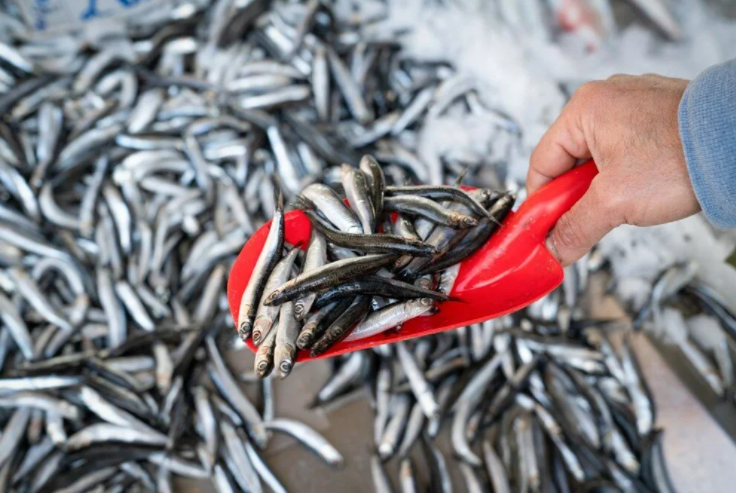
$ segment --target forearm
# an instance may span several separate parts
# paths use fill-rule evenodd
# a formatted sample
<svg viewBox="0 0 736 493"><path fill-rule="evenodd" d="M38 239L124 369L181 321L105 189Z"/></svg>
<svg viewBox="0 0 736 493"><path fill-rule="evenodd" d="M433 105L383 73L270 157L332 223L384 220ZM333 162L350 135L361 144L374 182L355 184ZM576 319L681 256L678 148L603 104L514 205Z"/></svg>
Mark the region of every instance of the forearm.
<svg viewBox="0 0 736 493"><path fill-rule="evenodd" d="M719 229L736 228L736 59L727 63L710 68L690 83L682 99L679 109L679 128L690 178L698 200L708 220Z"/></svg>

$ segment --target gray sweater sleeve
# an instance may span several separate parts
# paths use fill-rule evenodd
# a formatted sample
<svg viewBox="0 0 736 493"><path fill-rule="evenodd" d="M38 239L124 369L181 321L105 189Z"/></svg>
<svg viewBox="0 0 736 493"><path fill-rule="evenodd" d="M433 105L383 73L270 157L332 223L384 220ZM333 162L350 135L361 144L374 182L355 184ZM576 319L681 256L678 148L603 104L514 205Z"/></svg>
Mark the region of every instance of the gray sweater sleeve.
<svg viewBox="0 0 736 493"><path fill-rule="evenodd" d="M736 59L729 62L709 68L689 84L679 106L679 129L684 149L689 175L699 202L707 219L715 226L722 229L736 228Z"/></svg>

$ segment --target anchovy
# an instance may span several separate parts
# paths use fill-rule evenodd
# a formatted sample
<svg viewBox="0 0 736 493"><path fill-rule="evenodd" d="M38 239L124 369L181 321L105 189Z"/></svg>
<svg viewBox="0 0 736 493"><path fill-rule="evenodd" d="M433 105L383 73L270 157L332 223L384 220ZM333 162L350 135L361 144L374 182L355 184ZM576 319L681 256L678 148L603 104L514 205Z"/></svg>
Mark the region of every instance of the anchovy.
<svg viewBox="0 0 736 493"><path fill-rule="evenodd" d="M646 436L651 430L654 425L654 414L653 403L642 379L638 364L632 351L630 344L630 339L627 338L623 347L624 354L622 360L624 375L624 381L622 382L626 387L632 399L637 420L636 421L637 430L642 436Z"/></svg>
<svg viewBox="0 0 736 493"><path fill-rule="evenodd" d="M403 493L417 493L418 489L414 472L414 467L410 457L406 457L400 461L399 479L401 491Z"/></svg>
<svg viewBox="0 0 736 493"><path fill-rule="evenodd" d="M0 318L7 329L7 333L11 335L26 360L33 360L36 355L29 329L11 301L0 293Z"/></svg>
<svg viewBox="0 0 736 493"><path fill-rule="evenodd" d="M398 214L395 222L391 225L393 230L400 236L407 238L414 238L419 239L419 235L416 230L412 222L405 216L401 214Z"/></svg>
<svg viewBox="0 0 736 493"><path fill-rule="evenodd" d="M279 375L282 379L289 375L295 363L297 347L296 342L300 332L301 327L294 315L294 302L288 302L281 305L279 316L279 326L273 330L277 330L276 335L274 355L274 364Z"/></svg>
<svg viewBox="0 0 736 493"><path fill-rule="evenodd" d="M423 274L436 272L443 269L448 268L461 262L471 255L487 242L493 233L497 230L498 226L510 211L515 199L513 196L507 195L496 201L489 212L491 216L492 220L487 218L482 219L477 226L466 234L455 248L450 247L447 251L443 251L431 259L428 264L418 271Z"/></svg>
<svg viewBox="0 0 736 493"><path fill-rule="evenodd" d="M321 43L316 46L313 60L312 73L312 84L315 101L315 106L320 120L325 121L329 120L329 97L330 93L329 68L327 61L327 55L324 47Z"/></svg>
<svg viewBox="0 0 736 493"><path fill-rule="evenodd" d="M378 374L376 378L376 406L374 424L374 440L377 444L382 436L389 417L389 410L390 394L392 383L392 370L387 359L382 359L379 367ZM387 358L391 356L391 351L388 351Z"/></svg>
<svg viewBox="0 0 736 493"><path fill-rule="evenodd" d="M348 165L342 165L342 184L351 207L357 214L360 220L363 233L370 234L374 232L373 230L376 217L376 211L375 206L372 202L365 174L360 170Z"/></svg>
<svg viewBox="0 0 736 493"><path fill-rule="evenodd" d="M365 363L365 355L360 352L355 352L347 359L333 375L330 379L319 391L315 400L319 403L329 402L359 379Z"/></svg>
<svg viewBox="0 0 736 493"><path fill-rule="evenodd" d="M97 273L97 287L100 299L101 306L105 312L109 326L109 334L108 339L111 347L117 347L122 343L126 335L126 319L125 312L121 303L115 291L111 274L108 269L100 268Z"/></svg>
<svg viewBox="0 0 736 493"><path fill-rule="evenodd" d="M378 254L341 260L331 263L307 273L301 274L281 286L268 295L264 303L268 305L275 305L298 298L313 291L321 289L368 274L373 273L393 261L395 256L388 254Z"/></svg>
<svg viewBox="0 0 736 493"><path fill-rule="evenodd" d="M290 76L282 74L254 74L229 81L225 83L225 89L234 93L242 93L251 92L255 93L264 92L271 88L288 86L294 82Z"/></svg>
<svg viewBox="0 0 736 493"><path fill-rule="evenodd" d="M360 90L351 77L349 71L337 54L332 48L326 46L326 53L332 75L338 87L342 93L344 99L351 113L357 121L363 124L368 123L373 117L362 96Z"/></svg>
<svg viewBox="0 0 736 493"><path fill-rule="evenodd" d="M452 482L446 461L441 451L429 440L425 438L422 441L423 447L429 463L433 483L437 485L440 492L445 493L450 493L453 491Z"/></svg>
<svg viewBox="0 0 736 493"><path fill-rule="evenodd" d="M278 126L270 126L267 130L267 135L276 160L278 172L281 181L289 192L296 193L299 189L299 181L296 168L290 158L289 153Z"/></svg>
<svg viewBox="0 0 736 493"><path fill-rule="evenodd" d="M310 87L303 85L294 84L287 87L279 88L260 95L247 95L240 97L238 103L241 108L245 110L256 110L275 109L283 106L302 102L310 98L311 93Z"/></svg>
<svg viewBox="0 0 736 493"><path fill-rule="evenodd" d="M4 464L11 458L23 437L25 433L27 424L31 414L31 410L25 407L19 407L12 415L8 421L0 439L0 465Z"/></svg>
<svg viewBox="0 0 736 493"><path fill-rule="evenodd" d="M431 387L425 379L414 358L408 350L402 341L397 344L397 355L402 367L405 372L413 393L420 404L427 418L431 420L439 411L437 403Z"/></svg>
<svg viewBox="0 0 736 493"><path fill-rule="evenodd" d="M490 443L485 439L482 444L485 465L493 487L493 492L504 493L510 493L511 489L505 468L503 464Z"/></svg>
<svg viewBox="0 0 736 493"><path fill-rule="evenodd" d="M311 346L311 356L316 356L322 354L336 342L344 337L348 332L352 328L366 316L370 309L370 298L366 296L356 296L351 303L326 329L319 339L313 342Z"/></svg>
<svg viewBox="0 0 736 493"><path fill-rule="evenodd" d="M279 314L279 307L265 305L262 298L259 304L256 314L252 332L252 337L254 344L259 345L274 324ZM271 292L286 282L290 277L299 249L294 248L282 259L276 265L270 275L264 289L264 293Z"/></svg>
<svg viewBox="0 0 736 493"><path fill-rule="evenodd" d="M374 491L377 493L390 493L394 492L392 483L382 465L379 456L373 455L370 460L372 480L373 480Z"/></svg>
<svg viewBox="0 0 736 493"><path fill-rule="evenodd" d="M414 195L439 201L451 201L461 203L474 213L482 217L491 217L490 212L486 210L482 204L460 188L449 186L437 186L426 185L422 186L390 186L386 187L385 193L387 197L394 197L404 195Z"/></svg>
<svg viewBox="0 0 736 493"><path fill-rule="evenodd" d="M40 239L34 235L30 236L18 231L11 227L5 226L0 229L0 240L23 250L42 256L47 256L63 260L68 260L71 255L47 243L44 239Z"/></svg>
<svg viewBox="0 0 736 493"><path fill-rule="evenodd" d="M115 292L135 322L143 329L149 331L154 330L155 325L139 297L130 284L121 280L114 285Z"/></svg>
<svg viewBox="0 0 736 493"><path fill-rule="evenodd" d="M266 483L273 493L286 493L286 490L269 468L249 441L245 441L244 444L249 459L254 468L263 482Z"/></svg>
<svg viewBox="0 0 736 493"><path fill-rule="evenodd" d="M216 464L213 471L215 487L217 488L218 493L235 493L236 491L227 474L224 469L220 464Z"/></svg>
<svg viewBox="0 0 736 493"><path fill-rule="evenodd" d="M458 276L461 264L458 263L443 270L440 275L440 278L437 289L439 292L448 296L452 293L453 288Z"/></svg>
<svg viewBox="0 0 736 493"><path fill-rule="evenodd" d="M469 464L476 467L481 466L481 460L473 453L467 440L465 429L468 420L475 407L480 401L482 397L482 393L495 375L501 365L502 357L500 353L489 360L473 377L465 386L462 392L458 398L455 405L455 414L452 425L451 441L456 454Z"/></svg>
<svg viewBox="0 0 736 493"><path fill-rule="evenodd" d="M17 290L34 308L40 314L48 321L58 326L63 330L72 331L73 327L45 297L36 283L24 270L14 267L7 270L7 273L14 283Z"/></svg>
<svg viewBox="0 0 736 493"><path fill-rule="evenodd" d="M170 471L185 477L204 479L210 477L207 471L200 467L200 464L190 462L178 457L162 452L160 453L152 454L147 457L148 460L153 463L170 470Z"/></svg>
<svg viewBox="0 0 736 493"><path fill-rule="evenodd" d="M10 90L4 93L0 98L0 109L4 114L15 105L14 115L17 119L29 113L55 88L52 82L55 81L58 86L66 86L68 83L68 78L64 77L62 82L58 80L58 75L46 73L34 78L29 78L21 83L16 85ZM34 100L34 102L29 102L26 100Z"/></svg>
<svg viewBox="0 0 736 493"><path fill-rule="evenodd" d="M329 187L323 184L315 183L302 190L301 194L312 204L316 207L318 211L340 230L346 233L361 234L363 230L359 222L352 211L348 209L336 193Z"/></svg>
<svg viewBox="0 0 736 493"><path fill-rule="evenodd" d="M0 43L0 59L11 65L16 69L24 72L27 74L31 74L34 72L34 68L31 62L26 59L18 50L5 43Z"/></svg>
<svg viewBox="0 0 736 493"><path fill-rule="evenodd" d="M411 406L411 402L409 396L405 394L399 394L394 397L393 408L393 414L391 418L388 422L378 445L378 454L384 461L393 455L397 447L399 438L409 414Z"/></svg>
<svg viewBox="0 0 736 493"><path fill-rule="evenodd" d="M391 328L399 326L403 323L419 316L425 315L434 310L434 306L432 302L429 298L421 298L402 303L398 303L386 306L380 310L372 312L369 316L354 328L345 340L347 341L358 340L379 334Z"/></svg>
<svg viewBox="0 0 736 493"><path fill-rule="evenodd" d="M155 118L160 108L164 101L164 90L161 88L152 88L140 95L137 102L128 119L127 131L132 134L136 134L142 132Z"/></svg>
<svg viewBox="0 0 736 493"><path fill-rule="evenodd" d="M66 442L66 446L68 450L73 450L90 446L95 443L112 441L132 443L139 443L157 445L164 445L166 442L166 438L158 435L154 435L134 429L126 428L110 424L95 424L87 427L70 436Z"/></svg>
<svg viewBox="0 0 736 493"><path fill-rule="evenodd" d="M426 298L431 300L444 301L448 300L448 297L430 289L396 280L383 277L374 275L347 282L325 290L318 297L315 305L318 309L342 297L360 294L366 294L376 296L382 296L394 299L407 299Z"/></svg>
<svg viewBox="0 0 736 493"><path fill-rule="evenodd" d="M52 220L46 213L48 209L44 210L41 196L37 200L33 190L24 177L14 168L4 162L0 162L0 181L8 191L12 195L20 202L25 213L32 219L37 222L40 220L41 214L44 214L48 220ZM54 202L52 206L55 210L50 212L60 212L62 216L64 214Z"/></svg>
<svg viewBox="0 0 736 493"><path fill-rule="evenodd" d="M0 397L0 407L4 408L13 407L21 407L44 410L56 413L69 420L78 420L81 416L79 408L65 401L37 392L20 392L15 394Z"/></svg>
<svg viewBox="0 0 736 493"><path fill-rule="evenodd" d="M223 417L225 417L231 421L234 424L238 426L243 426L243 422L238 413L231 407L221 398L217 394L213 394L212 399L213 403Z"/></svg>
<svg viewBox="0 0 736 493"><path fill-rule="evenodd" d="M420 435L426 423L426 419L422 407L419 403L415 403L409 415L403 437L397 453L401 457L406 457L412 447Z"/></svg>
<svg viewBox="0 0 736 493"><path fill-rule="evenodd" d="M201 425L202 433L204 434L206 455L206 464L210 470L214 465L217 457L218 447L217 421L207 392L203 387L195 387L192 391L198 421Z"/></svg>
<svg viewBox="0 0 736 493"><path fill-rule="evenodd" d="M339 303L332 303L321 308L306 320L297 339L297 347L300 349L305 349L310 348L315 338L322 334L322 328L326 329L327 319L328 315L334 314L340 305Z"/></svg>
<svg viewBox="0 0 736 493"><path fill-rule="evenodd" d="M278 333L278 327L273 327L270 331L264 338L258 348L254 362L254 371L259 378L264 378L270 374L274 366L274 356L276 344L276 337Z"/></svg>
<svg viewBox="0 0 736 493"><path fill-rule="evenodd" d="M214 382L221 391L224 397L234 408L238 414L246 424L249 433L258 447L264 448L268 439L263 421L255 408L239 388L237 384L227 368L219 352L213 339L208 336L205 340L205 345L209 356L211 360L210 375L216 375Z"/></svg>
<svg viewBox="0 0 736 493"><path fill-rule="evenodd" d="M308 209L304 211L309 217L313 227L323 234L330 243L366 253L381 253L410 254L418 256L427 256L435 252L433 247L425 244L420 240L404 238L396 235L384 234L380 235L343 233L332 229L312 211Z"/></svg>
<svg viewBox="0 0 736 493"><path fill-rule="evenodd" d="M94 487L112 477L118 470L114 467L107 467L92 472L63 488L58 489L57 491L65 493L82 493L88 491L94 491Z"/></svg>
<svg viewBox="0 0 736 493"><path fill-rule="evenodd" d="M111 424L123 427L128 427L150 435L165 439L165 435L162 434L130 413L115 406L104 398L102 395L89 386L82 386L79 392L79 398L86 408L103 420Z"/></svg>
<svg viewBox="0 0 736 493"><path fill-rule="evenodd" d="M262 488L257 474L251 463L242 440L241 440L233 426L226 421L221 421L220 427L228 453L230 457L237 469L231 469L235 474L236 481L238 481L240 487L245 491L257 493L261 492Z"/></svg>
<svg viewBox="0 0 736 493"><path fill-rule="evenodd" d="M292 420L283 418L280 418L269 421L266 425L269 430L285 433L300 441L317 455L330 466L337 467L341 467L344 461L342 455L333 446L314 430L305 424Z"/></svg>
<svg viewBox="0 0 736 493"><path fill-rule="evenodd" d="M302 272L309 272L323 266L326 262L326 254L327 244L325 238L320 232L313 230L311 234L303 267ZM294 315L297 320L301 321L308 315L316 298L316 293L313 293L297 300L294 305ZM266 292L270 291L267 287Z"/></svg>
<svg viewBox="0 0 736 493"><path fill-rule="evenodd" d="M428 86L417 93L413 100L407 106L401 116L394 125L394 126L391 132L394 137L398 135L417 120L419 119L429 106L432 101L433 100L436 88L433 86Z"/></svg>
<svg viewBox="0 0 736 493"><path fill-rule="evenodd" d="M279 194L277 205L266 242L253 270L250 279L241 299L237 325L239 336L244 340L250 336L255 312L269 276L279 259L284 239L283 195Z"/></svg>
<svg viewBox="0 0 736 493"><path fill-rule="evenodd" d="M41 462L53 452L55 448L53 441L48 436L41 441L31 446L20 464L11 479L11 483L16 483L31 471L37 468Z"/></svg>
<svg viewBox="0 0 736 493"><path fill-rule="evenodd" d="M395 212L418 216L429 220L437 224L460 229L472 228L478 224L477 220L470 216L449 210L439 205L433 201L420 196L398 195L393 197L387 196L384 201L384 207L386 211Z"/></svg>
<svg viewBox="0 0 736 493"><path fill-rule="evenodd" d="M0 394L4 394L22 391L32 391L39 390L54 389L73 386L79 384L83 378L76 376L62 376L48 375L46 376L6 378L0 378Z"/></svg>
<svg viewBox="0 0 736 493"><path fill-rule="evenodd" d="M460 462L458 465L462 474L467 492L470 493L482 493L484 490L480 480L477 476L474 469L463 462Z"/></svg>

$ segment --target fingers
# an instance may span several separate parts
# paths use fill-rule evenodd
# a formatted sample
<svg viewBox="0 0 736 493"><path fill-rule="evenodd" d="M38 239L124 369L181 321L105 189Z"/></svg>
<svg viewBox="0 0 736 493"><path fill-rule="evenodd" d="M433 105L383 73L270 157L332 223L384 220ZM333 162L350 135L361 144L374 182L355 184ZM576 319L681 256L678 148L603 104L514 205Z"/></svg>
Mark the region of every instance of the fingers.
<svg viewBox="0 0 736 493"><path fill-rule="evenodd" d="M592 156L582 128L581 121L582 112L585 108L585 94L592 92L583 85L573 97L557 120L542 138L532 154L530 161L530 168L527 175L527 189L530 194L552 179L573 168L578 159L586 159Z"/></svg>
<svg viewBox="0 0 736 493"><path fill-rule="evenodd" d="M565 266L569 265L579 259L610 231L623 223L622 215L615 206L616 196L610 196L604 191L600 181L596 182L596 178L588 191L579 202L574 205L572 209L562 216L549 235L547 242L547 247L554 256Z"/></svg>

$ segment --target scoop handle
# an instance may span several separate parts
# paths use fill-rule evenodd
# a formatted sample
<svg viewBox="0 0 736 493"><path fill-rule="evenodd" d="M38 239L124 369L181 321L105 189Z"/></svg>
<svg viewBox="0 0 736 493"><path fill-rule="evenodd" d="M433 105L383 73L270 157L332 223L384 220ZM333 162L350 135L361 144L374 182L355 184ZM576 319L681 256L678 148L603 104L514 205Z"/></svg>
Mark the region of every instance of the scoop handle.
<svg viewBox="0 0 736 493"><path fill-rule="evenodd" d="M587 191L598 172L597 166L592 159L554 179L531 194L518 210L516 217L519 221L519 225L523 228L530 237L537 241L543 241L562 215L571 209L582 197Z"/></svg>

